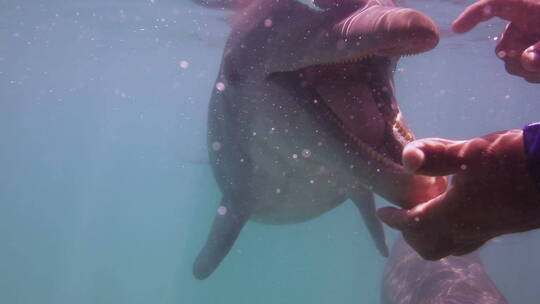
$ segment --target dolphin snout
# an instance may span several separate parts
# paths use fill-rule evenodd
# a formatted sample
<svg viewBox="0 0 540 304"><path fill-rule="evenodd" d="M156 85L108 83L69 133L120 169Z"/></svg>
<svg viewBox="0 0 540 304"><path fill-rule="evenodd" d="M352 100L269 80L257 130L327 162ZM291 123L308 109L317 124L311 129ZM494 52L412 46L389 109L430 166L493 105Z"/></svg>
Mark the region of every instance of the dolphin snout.
<svg viewBox="0 0 540 304"><path fill-rule="evenodd" d="M407 8L392 9L380 19L378 26L382 32L387 32L388 39L395 39L393 47L399 49L399 54L385 54L388 55L416 54L427 51L433 48L438 44L439 38L439 31L433 20L426 15L418 11Z"/></svg>
<svg viewBox="0 0 540 304"><path fill-rule="evenodd" d="M416 54L424 52L434 48L438 44L439 38L439 31L435 23L428 16L423 13L413 9L379 5L372 5L355 12L336 25L335 29L344 40L349 41L363 41L369 45L370 49L377 50L376 53L383 56L398 56Z"/></svg>

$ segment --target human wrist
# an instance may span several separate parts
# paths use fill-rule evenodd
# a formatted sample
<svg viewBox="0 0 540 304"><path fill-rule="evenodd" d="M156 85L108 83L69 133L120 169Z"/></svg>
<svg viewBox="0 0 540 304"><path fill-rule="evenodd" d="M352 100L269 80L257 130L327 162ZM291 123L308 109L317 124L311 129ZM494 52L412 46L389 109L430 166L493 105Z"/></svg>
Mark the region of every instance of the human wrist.
<svg viewBox="0 0 540 304"><path fill-rule="evenodd" d="M527 164L528 172L535 186L537 193L540 193L540 123L535 123L527 125L523 129L523 139L524 151L526 155L526 160Z"/></svg>

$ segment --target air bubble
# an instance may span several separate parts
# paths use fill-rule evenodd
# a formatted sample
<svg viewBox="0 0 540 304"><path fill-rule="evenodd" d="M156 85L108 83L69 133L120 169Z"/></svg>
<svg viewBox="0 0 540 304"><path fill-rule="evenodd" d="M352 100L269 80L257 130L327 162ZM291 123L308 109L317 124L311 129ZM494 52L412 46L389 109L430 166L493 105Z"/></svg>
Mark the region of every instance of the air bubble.
<svg viewBox="0 0 540 304"><path fill-rule="evenodd" d="M220 82L216 83L216 89L219 91L224 91L225 87L225 84L223 82Z"/></svg>
<svg viewBox="0 0 540 304"><path fill-rule="evenodd" d="M217 213L222 216L226 214L228 211L226 207L224 206L219 206L217 210Z"/></svg>
<svg viewBox="0 0 540 304"><path fill-rule="evenodd" d="M221 148L222 147L220 142L216 141L212 143L211 146L214 151L219 151Z"/></svg>
<svg viewBox="0 0 540 304"><path fill-rule="evenodd" d="M306 149L302 150L302 156L305 158L307 158L311 156L311 151L309 149Z"/></svg>
<svg viewBox="0 0 540 304"><path fill-rule="evenodd" d="M182 69L187 69L189 66L189 62L188 62L184 60L181 60L179 64Z"/></svg>
<svg viewBox="0 0 540 304"><path fill-rule="evenodd" d="M265 19L264 22L265 27L271 27L273 23L273 21L269 18L267 19Z"/></svg>

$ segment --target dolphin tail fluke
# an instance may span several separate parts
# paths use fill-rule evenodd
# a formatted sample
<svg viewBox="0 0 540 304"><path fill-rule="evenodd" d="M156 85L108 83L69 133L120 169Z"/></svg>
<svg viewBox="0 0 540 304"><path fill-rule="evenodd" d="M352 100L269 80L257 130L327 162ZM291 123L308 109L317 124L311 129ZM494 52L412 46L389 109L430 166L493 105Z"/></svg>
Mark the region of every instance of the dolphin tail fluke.
<svg viewBox="0 0 540 304"><path fill-rule="evenodd" d="M223 199L221 204L214 219L212 227L206 242L196 259L193 266L193 274L196 279L202 280L207 278L214 271L229 252L249 217L249 212L239 207L238 205L232 204L227 200Z"/></svg>
<svg viewBox="0 0 540 304"><path fill-rule="evenodd" d="M365 224L378 250L382 256L387 257L389 256L389 250L386 241L383 226L376 214L376 209L373 194L366 189L361 189L361 191L356 191L351 197L351 199L358 208L363 218Z"/></svg>

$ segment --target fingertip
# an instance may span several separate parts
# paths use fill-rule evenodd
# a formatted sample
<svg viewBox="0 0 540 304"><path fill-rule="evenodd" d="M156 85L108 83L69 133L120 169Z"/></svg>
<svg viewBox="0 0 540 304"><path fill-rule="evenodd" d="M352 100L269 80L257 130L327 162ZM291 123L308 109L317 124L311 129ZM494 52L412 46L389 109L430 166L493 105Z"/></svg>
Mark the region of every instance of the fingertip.
<svg viewBox="0 0 540 304"><path fill-rule="evenodd" d="M421 149L424 145L420 142L413 142L404 147L402 158L402 161L405 168L406 169L412 172L416 171L421 167L424 162L425 158L425 154Z"/></svg>
<svg viewBox="0 0 540 304"><path fill-rule="evenodd" d="M522 67L526 70L530 72L540 72L540 43L536 43L538 44L532 46L528 48L522 53L521 60ZM539 45L538 47L536 46Z"/></svg>
<svg viewBox="0 0 540 304"><path fill-rule="evenodd" d="M494 16L494 9L489 3L489 1L478 1L468 7L456 18L452 24L452 30L457 33L461 34L469 31L481 22L488 20Z"/></svg>
<svg viewBox="0 0 540 304"><path fill-rule="evenodd" d="M382 221L392 228L398 230L404 230L406 227L406 211L398 209L394 207L384 207L377 210L377 215L381 221Z"/></svg>
<svg viewBox="0 0 540 304"><path fill-rule="evenodd" d="M470 26L465 26L462 20L462 18L458 17L457 19L453 21L451 27L453 32L460 34L467 32L469 29L470 31Z"/></svg>

